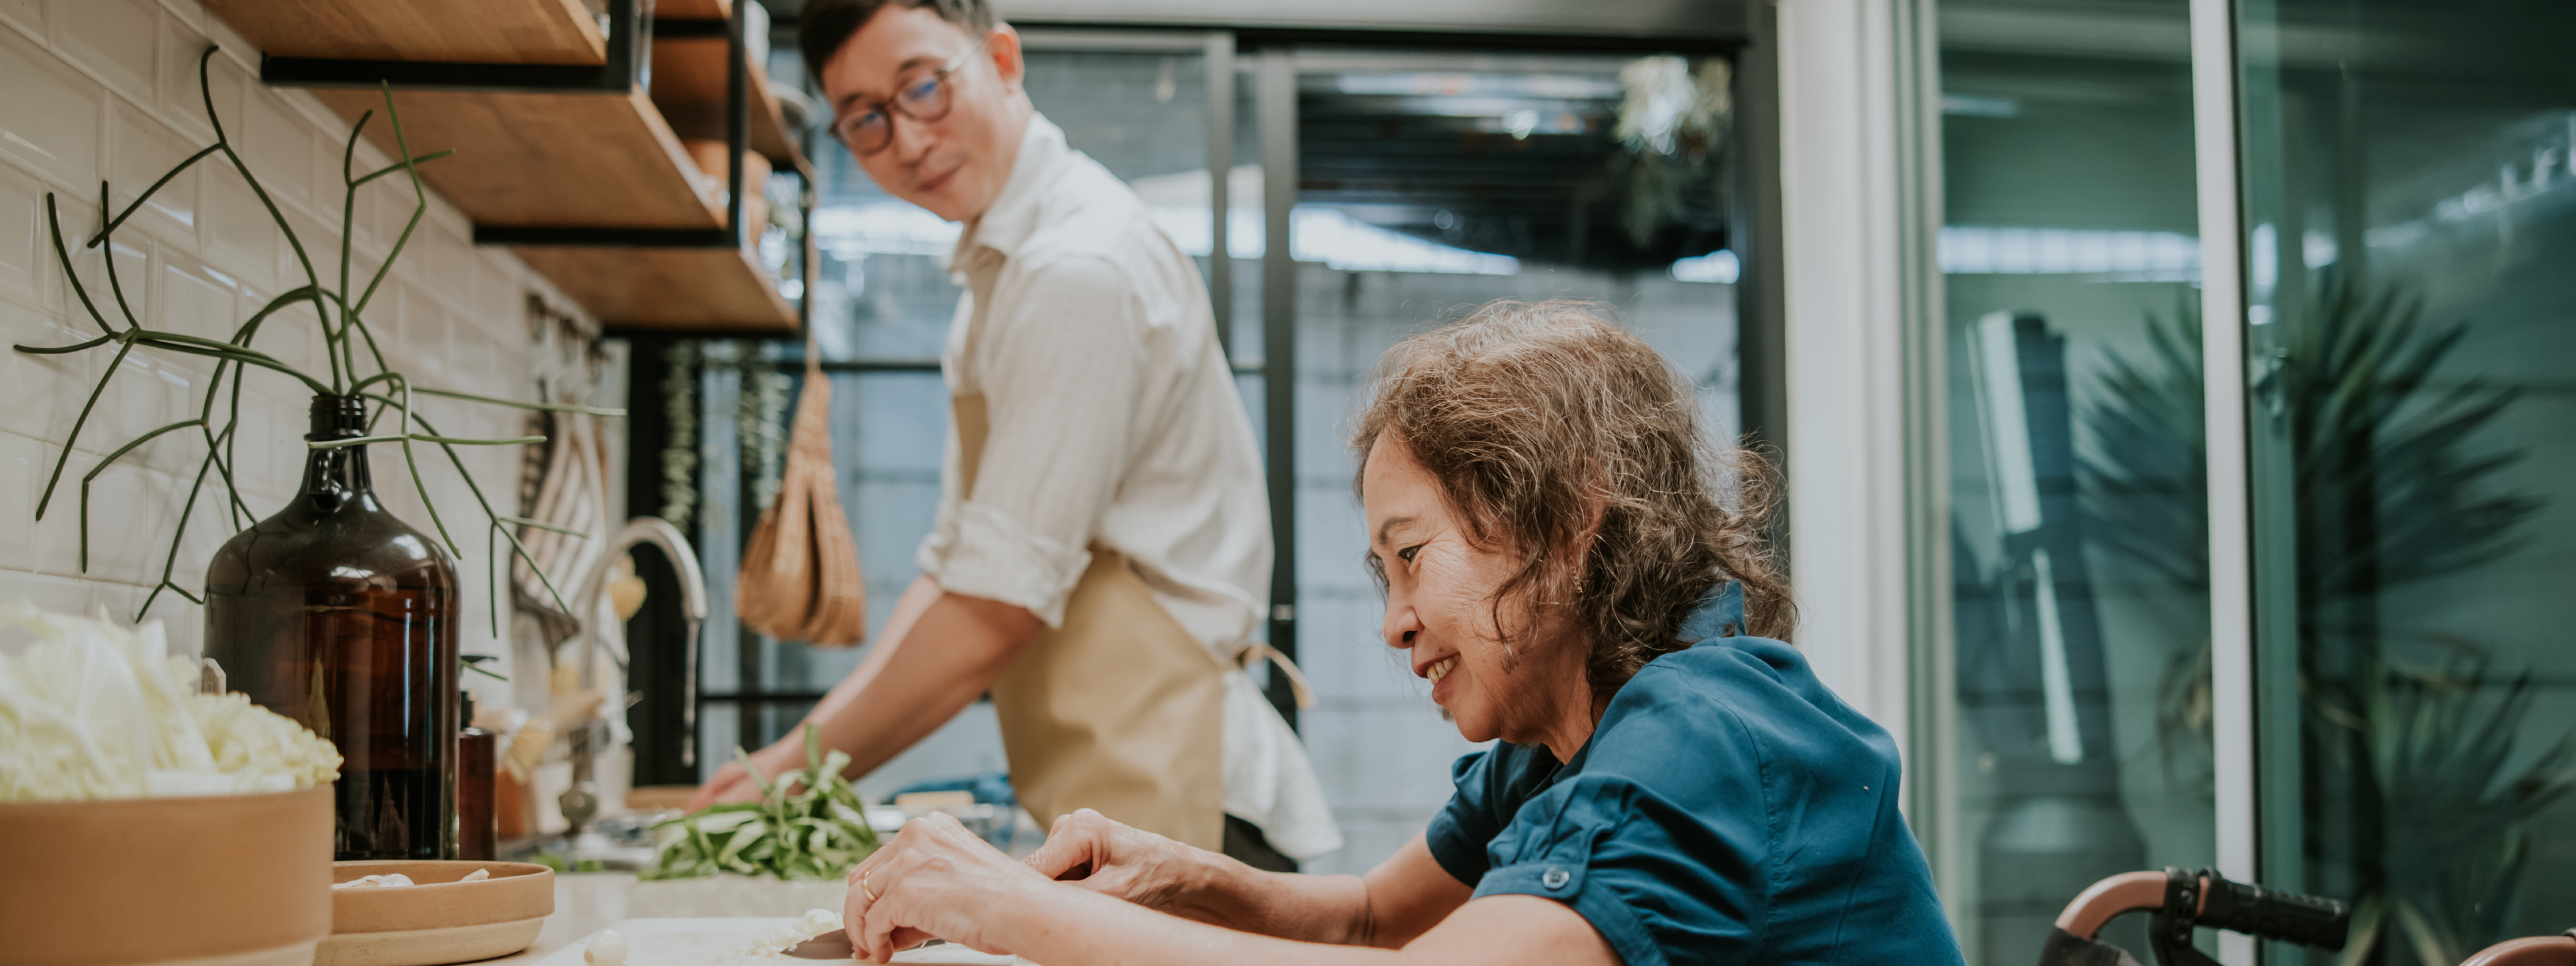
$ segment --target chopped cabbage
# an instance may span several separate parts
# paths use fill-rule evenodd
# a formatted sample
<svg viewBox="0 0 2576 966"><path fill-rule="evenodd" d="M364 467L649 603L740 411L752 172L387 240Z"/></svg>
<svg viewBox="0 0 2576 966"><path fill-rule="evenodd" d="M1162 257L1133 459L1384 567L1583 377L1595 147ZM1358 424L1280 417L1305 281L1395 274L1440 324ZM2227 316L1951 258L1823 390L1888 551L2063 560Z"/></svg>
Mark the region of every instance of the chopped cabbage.
<svg viewBox="0 0 2576 966"><path fill-rule="evenodd" d="M238 694L197 694L200 664L183 655L171 655L159 621L130 629L106 621L49 613L23 601L0 605L0 627L24 628L38 640L18 655L0 653L0 801L46 801L252 793L312 787L336 780L342 759L331 742Z"/></svg>

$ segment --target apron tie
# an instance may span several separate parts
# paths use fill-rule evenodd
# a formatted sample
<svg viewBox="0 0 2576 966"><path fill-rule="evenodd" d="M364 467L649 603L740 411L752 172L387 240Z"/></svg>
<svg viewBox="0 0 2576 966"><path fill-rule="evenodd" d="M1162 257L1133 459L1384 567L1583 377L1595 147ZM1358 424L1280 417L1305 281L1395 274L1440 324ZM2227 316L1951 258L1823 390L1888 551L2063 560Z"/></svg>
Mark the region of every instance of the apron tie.
<svg viewBox="0 0 2576 966"><path fill-rule="evenodd" d="M1244 644L1235 652L1232 663L1247 671L1254 663L1266 660L1286 676L1296 705L1300 709L1311 709L1316 703L1311 687L1302 672L1290 658L1265 642L1255 641Z"/></svg>

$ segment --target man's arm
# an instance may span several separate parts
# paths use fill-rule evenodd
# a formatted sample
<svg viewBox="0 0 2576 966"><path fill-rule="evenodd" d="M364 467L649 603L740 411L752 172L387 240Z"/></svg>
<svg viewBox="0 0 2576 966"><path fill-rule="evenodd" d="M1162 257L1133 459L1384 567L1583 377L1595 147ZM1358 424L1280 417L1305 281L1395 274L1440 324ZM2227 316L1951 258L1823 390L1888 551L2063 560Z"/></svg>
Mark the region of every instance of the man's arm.
<svg viewBox="0 0 2576 966"><path fill-rule="evenodd" d="M1044 630L1044 624L1022 607L946 592L925 575L907 588L879 639L856 670L834 687L804 720L820 728L823 745L850 754L849 774L864 774L884 764L952 718L990 688L1022 650ZM694 795L688 807L757 798L757 790L738 763L728 763ZM752 756L766 776L804 765L802 726Z"/></svg>

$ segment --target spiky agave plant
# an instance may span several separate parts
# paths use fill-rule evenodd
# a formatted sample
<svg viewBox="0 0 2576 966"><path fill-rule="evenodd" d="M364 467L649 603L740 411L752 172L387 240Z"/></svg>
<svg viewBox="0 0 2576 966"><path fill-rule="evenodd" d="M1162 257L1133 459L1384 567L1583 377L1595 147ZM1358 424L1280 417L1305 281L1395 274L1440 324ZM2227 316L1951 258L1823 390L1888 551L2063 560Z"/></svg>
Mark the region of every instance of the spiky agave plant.
<svg viewBox="0 0 2576 966"><path fill-rule="evenodd" d="M140 621L165 589L202 605L204 601L172 580L180 546L211 473L223 486L226 517L238 530L259 519L240 498L235 472L243 377L253 368L277 372L301 382L315 394L358 398L377 405L366 436L307 443L314 450L394 442L440 537L458 558L463 554L423 483L414 444L437 447L453 465L484 513L493 553L505 542L514 556L527 562L560 607L563 598L513 529L523 526L581 535L552 525L499 512L468 470L455 447L542 443L543 435L488 440L444 435L412 405L415 396L436 396L514 408L622 416L622 410L517 401L420 386L387 363L363 315L428 208L417 167L452 154L449 150L414 156L409 152L388 84L382 92L400 160L364 175L353 172L356 146L374 111L364 113L350 132L343 154L344 199L337 287L325 285L307 249L254 172L244 163L214 109L207 67L217 48L210 46L199 58L201 100L216 140L165 173L82 245L85 250L111 244L114 231L173 179L198 162L218 154L243 178L286 238L307 283L278 295L241 323L227 341L142 327L127 302L112 256L106 259L105 274L120 324L110 319L74 270L53 193L43 199L53 252L82 308L103 335L67 346L12 346L16 351L39 356L114 348L114 355L80 411L39 499L35 518L43 519L88 420L125 358L141 347L215 359L197 415L145 432L112 451L80 479L79 569L88 570L89 489L98 476L125 456L160 436L193 429L206 447L173 532L158 581L135 616ZM398 172L408 179L415 200L407 224L362 290L352 298L352 222L360 187ZM326 349L328 372L317 377L252 347L265 322L286 308L310 302ZM388 413L396 414L394 431L378 435L373 427ZM108 183L99 186L102 218L112 210ZM498 634L498 592L492 594L492 621Z"/></svg>
<svg viewBox="0 0 2576 966"><path fill-rule="evenodd" d="M2357 911L2344 963L2383 961L2399 950L2428 964L2455 962L2494 933L2527 857L2532 816L2576 787L2570 738L2558 735L2534 756L2515 754L2530 703L2528 674L2508 678L2492 669L2488 649L2456 635L2395 630L2378 617L2377 601L2397 585L2469 572L2516 551L2539 501L2525 494L2491 492L2495 475L2522 457L2522 450L2478 450L2474 439L2515 401L2515 391L2471 379L2443 387L2436 372L2471 331L2468 322L2429 323L2419 302L2392 286L2373 290L2330 272L2319 284L2311 312L2253 388L2260 412L2284 436L2293 475L2299 690L2304 705L2301 780L2313 809L2308 845L2312 859L2346 858ZM2199 315L2187 300L2171 318L2149 320L2151 360L2115 356L2103 381L2104 398L2084 414L2100 445L2081 467L2090 511L2105 544L2188 595L2207 593L2207 497ZM2171 659L2157 709L2163 738L2207 737L2210 652L2206 638Z"/></svg>

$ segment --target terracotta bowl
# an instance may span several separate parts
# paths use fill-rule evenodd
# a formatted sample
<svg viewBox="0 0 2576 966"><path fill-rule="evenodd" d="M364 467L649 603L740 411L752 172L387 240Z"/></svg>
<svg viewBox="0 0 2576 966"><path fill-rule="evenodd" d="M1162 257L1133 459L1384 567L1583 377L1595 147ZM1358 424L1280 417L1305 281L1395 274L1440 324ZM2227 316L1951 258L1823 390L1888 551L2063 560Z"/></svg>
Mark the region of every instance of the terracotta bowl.
<svg viewBox="0 0 2576 966"><path fill-rule="evenodd" d="M353 881L369 875L404 874L416 884L408 887L331 890L331 933L314 956L314 966L433 966L485 959L517 952L531 945L554 906L553 872L543 865L489 861L347 861L332 865L332 883ZM490 878L471 882L458 881L478 869L489 870Z"/></svg>
<svg viewBox="0 0 2576 966"><path fill-rule="evenodd" d="M217 962L230 966L306 966L331 928L332 797L328 787L269 794L94 801L0 803L0 938L0 966L109 966Z"/></svg>

